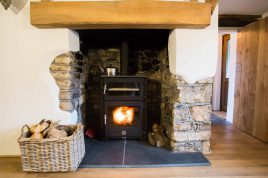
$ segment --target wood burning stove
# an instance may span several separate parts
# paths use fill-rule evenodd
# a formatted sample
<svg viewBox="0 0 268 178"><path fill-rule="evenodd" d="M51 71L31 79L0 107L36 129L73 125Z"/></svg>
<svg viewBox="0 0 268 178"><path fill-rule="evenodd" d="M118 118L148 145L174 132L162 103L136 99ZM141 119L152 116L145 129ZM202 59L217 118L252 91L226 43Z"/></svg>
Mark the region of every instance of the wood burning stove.
<svg viewBox="0 0 268 178"><path fill-rule="evenodd" d="M147 79L146 77L126 76L101 76L102 100L102 115L103 117L101 125L102 125L102 139L117 138L142 138L146 136L146 93Z"/></svg>

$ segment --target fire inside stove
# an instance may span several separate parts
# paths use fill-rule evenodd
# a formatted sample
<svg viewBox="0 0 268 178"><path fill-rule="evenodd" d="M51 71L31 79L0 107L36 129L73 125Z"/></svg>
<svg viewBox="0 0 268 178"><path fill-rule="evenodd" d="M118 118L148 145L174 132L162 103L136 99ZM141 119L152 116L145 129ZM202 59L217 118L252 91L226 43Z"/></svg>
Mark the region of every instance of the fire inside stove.
<svg viewBox="0 0 268 178"><path fill-rule="evenodd" d="M126 126L127 125L131 125L133 123L134 119L135 110L134 107L130 107L122 106L123 107L118 107L114 109L113 114L113 119L114 123L119 124L117 125L122 125Z"/></svg>

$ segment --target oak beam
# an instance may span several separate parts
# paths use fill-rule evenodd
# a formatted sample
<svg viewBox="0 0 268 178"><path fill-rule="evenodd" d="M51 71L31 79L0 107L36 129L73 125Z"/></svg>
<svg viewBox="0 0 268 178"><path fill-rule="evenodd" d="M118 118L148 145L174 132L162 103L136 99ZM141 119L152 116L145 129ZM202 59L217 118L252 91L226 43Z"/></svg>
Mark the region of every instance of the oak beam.
<svg viewBox="0 0 268 178"><path fill-rule="evenodd" d="M156 1L94 1L74 2L73 1L67 2L52 2L31 2L31 24L40 28L60 28L83 29L120 29L135 28L171 29L183 27L192 28L204 28L210 24L211 14L211 4L209 3L188 2Z"/></svg>
<svg viewBox="0 0 268 178"><path fill-rule="evenodd" d="M206 2L211 4L211 13L212 15L218 3L218 0L206 0Z"/></svg>

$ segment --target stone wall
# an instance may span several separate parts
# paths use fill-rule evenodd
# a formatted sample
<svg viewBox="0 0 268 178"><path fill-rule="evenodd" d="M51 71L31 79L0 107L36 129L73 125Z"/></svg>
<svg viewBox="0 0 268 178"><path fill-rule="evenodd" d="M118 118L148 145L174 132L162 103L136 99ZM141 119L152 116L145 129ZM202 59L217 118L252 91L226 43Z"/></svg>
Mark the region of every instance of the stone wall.
<svg viewBox="0 0 268 178"><path fill-rule="evenodd" d="M87 54L87 64L89 65L89 69L92 66L99 66L103 68L110 67L114 67L118 69L119 72L120 70L120 49L118 48L99 48L97 49L89 49L88 53Z"/></svg>
<svg viewBox="0 0 268 178"><path fill-rule="evenodd" d="M101 75L101 69L97 67L99 66L103 68L112 66L113 67L117 67L120 71L120 50L118 49L108 48L110 49L89 49L87 56L83 56L81 52L68 52L60 55L56 57L53 61L50 66L50 72L57 84L60 90L59 95L60 105L59 103L59 108L64 111L72 112L77 109L78 115L78 120L82 122L86 125L85 121L88 114L88 110L86 104L86 100L89 99L93 100L97 107L101 104L92 98L100 95L99 91L93 88L100 84L98 78L96 85L92 84L88 84L89 81L92 82L92 80L87 79L91 76ZM94 108L91 110L95 110Z"/></svg>
<svg viewBox="0 0 268 178"><path fill-rule="evenodd" d="M101 102L101 78L100 78L103 73L99 67L103 68L104 69L107 67L116 67L120 72L120 49L118 48L97 48L93 49L89 49L87 53L86 60L84 69L85 67L86 76L88 77L86 81L86 106L87 108L85 112L87 112L87 116L84 120L83 124L84 124L87 129L88 127L94 131L96 138L101 138L101 133L102 135L101 128L101 124L100 119L102 118L101 113L102 113Z"/></svg>
<svg viewBox="0 0 268 178"><path fill-rule="evenodd" d="M55 80L60 90L59 95L60 104L59 106L61 110L65 111L72 112L79 107L79 103L83 102L81 96L83 96L84 88L83 86L84 80L83 81L84 76L83 69L84 61L84 57L82 54L73 52L68 52L60 55L55 58L50 66L50 72Z"/></svg>
<svg viewBox="0 0 268 178"><path fill-rule="evenodd" d="M205 153L210 153L211 122L210 120L211 106L212 90L213 78L209 78L197 81L195 84L189 84L180 76L172 74L169 70L168 55L167 50L165 49L159 53L160 62L160 66L158 71L138 73L138 75L144 75L151 79L157 80L161 82L161 124L165 127L167 136L170 140L170 147L172 151L179 152L194 152L199 151Z"/></svg>
<svg viewBox="0 0 268 178"><path fill-rule="evenodd" d="M166 82L163 82L163 91L162 96L165 101L162 106L163 112L163 123L167 130L167 134L171 141L171 147L173 151L201 151L204 153L210 153L210 146L209 141L211 134L211 125L210 116L211 110L212 82L212 78L206 79L207 80L198 81L194 84L189 84L184 81L182 77L176 76L172 76L169 80L168 85L166 85Z"/></svg>
<svg viewBox="0 0 268 178"><path fill-rule="evenodd" d="M148 85L148 120L150 125L157 121L155 114L159 115L161 125L165 126L166 134L170 140L169 146L173 152L194 152L199 151L205 153L210 153L211 120L210 120L213 77L197 81L193 84L189 84L180 76L172 74L169 69L169 62L167 48L160 51L146 50L135 51L131 57L139 62L135 65L139 72L135 75L142 76L146 76L152 81L152 85ZM88 124L96 125L94 120L99 120L100 101L100 89L99 78L101 74L98 66L105 67L111 66L120 68L120 49L96 49L94 50L89 50L87 57L71 52L56 57L50 67L50 71L60 89L59 97L60 101L60 109L71 112L76 109L80 115L85 113L85 111L80 111L83 103L88 100L87 110L89 114L91 122ZM148 64L154 65L148 69ZM133 68L133 71L137 70Z"/></svg>

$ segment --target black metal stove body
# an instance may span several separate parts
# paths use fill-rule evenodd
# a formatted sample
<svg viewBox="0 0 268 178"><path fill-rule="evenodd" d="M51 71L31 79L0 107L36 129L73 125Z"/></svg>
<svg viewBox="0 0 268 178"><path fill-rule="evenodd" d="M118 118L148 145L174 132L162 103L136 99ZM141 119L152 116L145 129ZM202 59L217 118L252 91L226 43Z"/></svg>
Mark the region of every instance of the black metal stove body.
<svg viewBox="0 0 268 178"><path fill-rule="evenodd" d="M146 137L147 130L146 123L146 95L147 79L146 77L126 76L101 76L102 102L102 115L103 117L101 125L102 125L102 139L116 138L120 138L124 137L129 138L142 138Z"/></svg>

